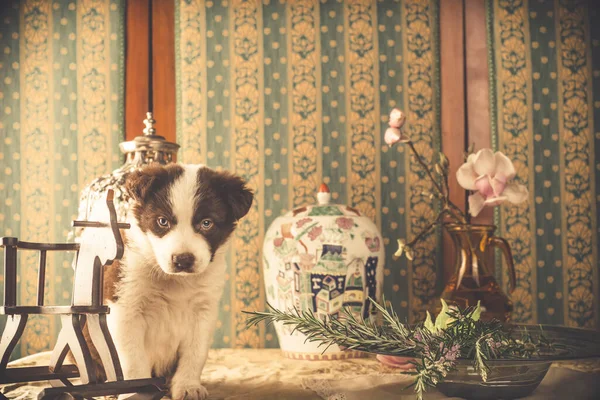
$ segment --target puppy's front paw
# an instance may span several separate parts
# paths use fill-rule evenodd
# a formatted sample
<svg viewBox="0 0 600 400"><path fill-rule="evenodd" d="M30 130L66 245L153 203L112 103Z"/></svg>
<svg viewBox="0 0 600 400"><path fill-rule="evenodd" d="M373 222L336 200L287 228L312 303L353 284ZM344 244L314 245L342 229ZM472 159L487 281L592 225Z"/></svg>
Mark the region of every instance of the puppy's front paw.
<svg viewBox="0 0 600 400"><path fill-rule="evenodd" d="M205 400L208 396L208 392L206 388L202 385L188 386L174 385L171 389L171 396L173 400Z"/></svg>

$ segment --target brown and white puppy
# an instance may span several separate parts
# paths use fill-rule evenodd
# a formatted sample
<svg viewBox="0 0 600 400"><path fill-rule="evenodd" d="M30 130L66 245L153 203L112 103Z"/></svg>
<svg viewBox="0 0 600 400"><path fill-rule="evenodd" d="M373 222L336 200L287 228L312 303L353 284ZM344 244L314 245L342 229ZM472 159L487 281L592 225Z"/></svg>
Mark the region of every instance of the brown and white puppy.
<svg viewBox="0 0 600 400"><path fill-rule="evenodd" d="M126 379L148 378L152 376L165 377L170 384L172 399L205 399L208 391L201 385L201 374L206 360L218 313L218 308L225 281L225 248L238 220L247 214L254 197L241 178L225 172L218 172L203 166L174 164L166 166L149 166L128 176L126 188L133 201L128 218L131 228L126 234L126 249L123 259L105 272L105 294L111 309L107 320L114 339Z"/></svg>

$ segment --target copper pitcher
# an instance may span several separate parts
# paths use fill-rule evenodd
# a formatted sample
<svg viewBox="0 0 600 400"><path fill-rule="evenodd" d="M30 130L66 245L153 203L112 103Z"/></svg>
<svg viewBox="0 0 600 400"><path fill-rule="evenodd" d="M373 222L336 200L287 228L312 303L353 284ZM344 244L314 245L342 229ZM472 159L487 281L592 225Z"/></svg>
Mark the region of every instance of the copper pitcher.
<svg viewBox="0 0 600 400"><path fill-rule="evenodd" d="M446 285L441 297L450 305L458 306L462 308L474 305L480 300L482 308L481 319L488 320L494 318L505 322L509 320L513 305L510 299L502 290L495 278L492 264L494 257L494 249L499 248L502 252L507 263L510 282L510 292L515 291L516 277L510 246L506 240L493 235L497 227L490 225L469 225L447 224L446 229L453 241L455 257L455 273Z"/></svg>

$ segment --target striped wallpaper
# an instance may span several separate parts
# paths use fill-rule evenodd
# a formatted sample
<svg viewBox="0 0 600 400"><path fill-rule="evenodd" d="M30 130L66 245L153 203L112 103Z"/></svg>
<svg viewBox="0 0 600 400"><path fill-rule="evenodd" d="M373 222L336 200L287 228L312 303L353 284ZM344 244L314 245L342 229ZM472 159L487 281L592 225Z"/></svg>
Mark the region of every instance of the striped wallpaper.
<svg viewBox="0 0 600 400"><path fill-rule="evenodd" d="M122 162L117 146L123 137L123 30L124 2L120 0L9 0L0 4L0 193L0 236L16 236L26 241L43 242L65 241L71 224L77 213L79 190L95 177L113 169ZM46 304L70 304L72 285L71 254L49 252L47 260ZM60 327L57 319L46 317L30 317L24 336L14 354L23 355L49 349ZM20 252L19 298L22 304L36 304L38 252Z"/></svg>
<svg viewBox="0 0 600 400"><path fill-rule="evenodd" d="M276 336L271 328L245 329L245 317L240 311L262 309L264 305L264 292L260 267L263 234L273 219L294 207L315 201L315 194L321 181L328 183L335 201L355 206L379 225L387 243L395 243L395 238L410 236L428 221L433 212L432 205L421 193L428 185L418 167L410 163L402 146L389 149L381 141L390 108L396 105L408 112L410 134L425 157L431 157L439 148L438 10L436 1L418 0L388 1L356 0L339 1L296 0L286 1L270 0L194 1L178 0L176 4L177 102L177 136L183 161L205 163L214 167L234 170L246 178L257 194L254 206L238 228L230 258L230 268L215 340L215 346L249 347L276 346ZM429 237L410 269L404 261L392 262L393 245L388 247L385 286L386 298L393 303L402 317L423 316L425 304L434 296L439 277L435 237Z"/></svg>
<svg viewBox="0 0 600 400"><path fill-rule="evenodd" d="M398 106L408 113L408 133L427 159L440 149L438 51L438 2L433 0L376 1L372 0L266 0L176 0L177 140L181 145L180 160L233 170L245 177L257 194L253 208L236 233L214 346L219 347L275 347L278 343L272 328L245 329L243 311L265 307L261 271L262 236L275 217L301 204L312 202L319 182L329 183L334 200L355 206L379 225L387 245L384 292L402 317L419 318L440 287L441 256L434 235L422 243L413 264L392 260L395 238L412 237L433 215L433 205L420 193L428 189L421 171L400 146L389 149L381 140L390 107ZM488 1L492 142L515 161L519 181L529 187L532 199L524 205L498 208L496 218L502 232L511 242L517 270L518 284L513 297L516 321L598 327L598 246L598 203L600 199L600 27L591 20L600 17L588 1L507 0L500 2ZM78 192L89 180L121 164L116 144L123 139L123 0L12 0L0 6L0 219L1 233L33 241L63 241L77 209ZM71 289L70 257L56 254L51 257L46 302L67 304ZM47 349L58 328L55 320L39 318L30 323L19 355ZM34 302L37 262L34 253L21 257L21 301Z"/></svg>
<svg viewBox="0 0 600 400"><path fill-rule="evenodd" d="M500 209L497 216L503 235L511 242L517 273L517 288L513 296L515 306L514 319L519 322L534 322L585 327L599 326L598 231L598 204L600 200L600 72L600 30L597 20L600 16L593 2L570 0L543 1L531 0L508 0L500 2L488 2L488 16L491 57L490 82L492 86L493 143L515 161L518 180L529 187L530 201L520 206Z"/></svg>

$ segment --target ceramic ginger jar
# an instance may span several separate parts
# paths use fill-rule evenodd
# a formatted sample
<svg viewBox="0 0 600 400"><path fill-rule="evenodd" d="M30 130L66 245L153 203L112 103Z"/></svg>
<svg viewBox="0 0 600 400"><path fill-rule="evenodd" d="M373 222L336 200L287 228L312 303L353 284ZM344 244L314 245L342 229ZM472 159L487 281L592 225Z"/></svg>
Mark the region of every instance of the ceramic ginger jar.
<svg viewBox="0 0 600 400"><path fill-rule="evenodd" d="M320 318L346 318L341 309L345 308L357 317L370 318L376 313L368 298L380 300L382 292L384 259L385 255L382 236L373 221L352 207L330 203L331 197L328 187L323 183L317 195L317 204L298 208L274 220L265 235L263 269L267 302L278 310L287 310L295 308L300 311L311 311ZM317 343L305 342L306 336L283 324L276 324L278 339L285 356L292 358L316 360L360 357L362 353L355 351L344 351L337 346L332 346L324 353Z"/></svg>

